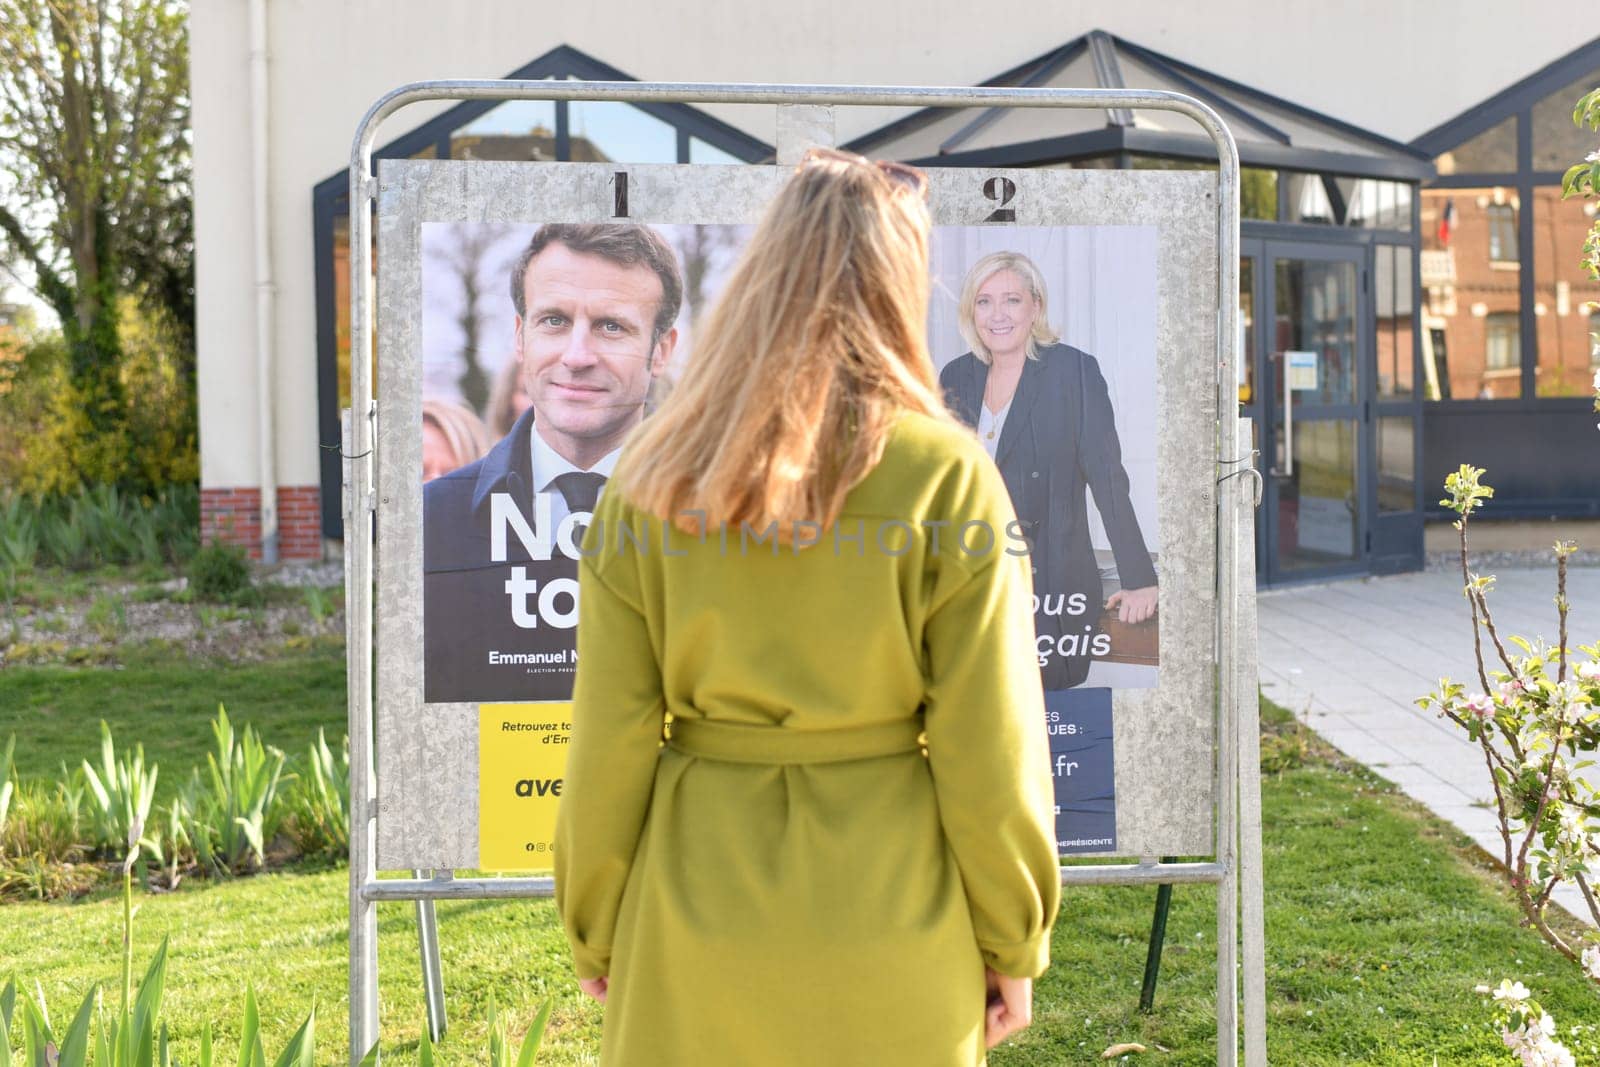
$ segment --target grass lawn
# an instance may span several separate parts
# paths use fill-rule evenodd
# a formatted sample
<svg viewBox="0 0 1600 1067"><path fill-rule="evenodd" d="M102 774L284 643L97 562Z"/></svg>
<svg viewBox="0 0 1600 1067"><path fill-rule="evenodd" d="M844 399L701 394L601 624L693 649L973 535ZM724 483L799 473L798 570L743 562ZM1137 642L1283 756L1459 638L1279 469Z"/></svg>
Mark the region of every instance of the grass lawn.
<svg viewBox="0 0 1600 1067"><path fill-rule="evenodd" d="M1472 987L1511 976L1523 980L1563 1027L1600 1022L1600 995L1533 935L1516 927L1514 909L1466 839L1367 773L1315 746L1264 783L1270 1057L1280 1064L1502 1065L1511 1061L1485 1023L1489 1013ZM187 882L177 893L138 897L137 958L144 961L162 934L172 935L167 1001L179 1061L193 1062L203 1018L218 1025L223 1055L232 1056L245 984L255 983L270 1057L275 1055L315 1003L322 1062L337 1062L345 1046L346 872L338 871L279 873L214 885ZM1114 1042L1140 1041L1151 1050L1131 1061L1180 1065L1214 1064L1214 892L1198 886L1176 889L1155 1015L1141 1016L1136 1007L1154 890L1075 889L1068 892L1055 934L1052 969L1039 984L1034 1028L990 1058L995 1067L1100 1063L1099 1053ZM556 1004L542 1064L593 1063L600 1015L576 990L559 925L549 902L462 902L440 906L442 956L452 1029L440 1051L446 1063L486 1063L485 1019L492 994L519 1036L544 995ZM313 661L212 677L182 697L150 679L146 698L128 700L119 675L105 682L98 699L132 709L121 713L159 758L190 760L206 746L206 720L216 699L229 700L280 744L297 746L319 725L341 721L343 703L329 695L343 661ZM119 966L120 902L110 895L71 904L0 905L0 982L13 973L27 990L38 980L57 1019L64 1019L92 981L115 989ZM423 1015L412 907L395 904L380 907L381 1028L392 1062L411 1062ZM89 748L101 711L45 672L0 680L0 706L10 707L16 693L57 709L44 762ZM1581 1064L1597 1061L1595 1033L1571 1042ZM159 702L159 715L137 710Z"/></svg>
<svg viewBox="0 0 1600 1067"><path fill-rule="evenodd" d="M17 735L15 760L22 778L56 778L61 761L75 769L84 758L99 766L100 720L109 723L119 748L142 742L147 762L160 764L156 803L166 803L192 767L203 768L214 745L209 723L223 703L237 731L252 723L267 744L282 748L291 758L301 756L322 726L335 747L346 726L345 661L342 643L322 642L286 658L253 663L173 662L170 653L136 652L116 669L57 666L13 666L0 670L0 748L9 734Z"/></svg>

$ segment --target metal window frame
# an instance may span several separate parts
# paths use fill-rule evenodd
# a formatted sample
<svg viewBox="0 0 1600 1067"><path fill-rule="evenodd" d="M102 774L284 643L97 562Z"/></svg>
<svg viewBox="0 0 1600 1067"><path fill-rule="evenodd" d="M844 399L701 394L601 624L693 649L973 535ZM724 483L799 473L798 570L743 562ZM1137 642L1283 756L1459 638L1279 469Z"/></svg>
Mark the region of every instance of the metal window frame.
<svg viewBox="0 0 1600 1067"><path fill-rule="evenodd" d="M1137 863L1062 867L1063 885L1217 884L1217 1063L1232 1067L1238 1062L1241 931L1243 950L1245 1063L1265 1066L1265 1008L1257 713L1254 643L1240 638L1254 632L1253 598L1240 597L1240 588L1253 589L1252 520L1239 475L1254 473L1247 427L1240 420L1235 396L1240 234L1240 161L1232 134L1213 108L1196 99L1172 92L1087 89L894 87L685 83L438 80L405 84L378 98L356 127L348 175L352 352L370 352L376 321L375 283L371 269L376 135L382 121L408 105L429 101L618 101L637 105L748 104L811 107L874 106L1153 109L1182 113L1205 129L1218 157L1216 380L1218 420L1216 441L1217 727L1214 772L1215 858L1204 862L1163 863L1146 856ZM356 1065L377 1040L377 901L543 897L554 890L551 878L434 878L378 879L375 863L376 785L373 744L373 539L377 504L375 443L377 412L370 359L351 360L352 417L343 436L350 798L349 956L350 1063Z"/></svg>
<svg viewBox="0 0 1600 1067"><path fill-rule="evenodd" d="M1523 405L1538 405L1538 410L1565 411L1575 398L1538 396L1537 391L1538 350L1533 206L1535 189L1560 184L1562 172L1533 169L1533 107L1588 71L1600 78L1600 37L1597 37L1471 108L1414 139L1410 146L1434 158L1511 119L1515 123L1516 170L1511 172L1479 172L1452 174L1427 182L1426 189L1506 188L1514 191L1522 208L1516 212L1517 261L1522 267L1519 278L1520 352L1519 397L1483 400L1469 398L1428 401L1428 411L1443 407L1455 413L1481 407L1484 411L1511 412L1524 410ZM1435 508L1428 513L1432 519L1443 513Z"/></svg>

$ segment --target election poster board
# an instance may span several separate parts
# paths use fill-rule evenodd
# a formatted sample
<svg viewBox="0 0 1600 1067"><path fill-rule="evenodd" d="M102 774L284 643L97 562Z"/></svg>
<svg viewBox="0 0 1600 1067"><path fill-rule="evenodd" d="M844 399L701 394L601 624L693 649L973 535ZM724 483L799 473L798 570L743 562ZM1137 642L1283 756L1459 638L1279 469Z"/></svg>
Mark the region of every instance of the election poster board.
<svg viewBox="0 0 1600 1067"><path fill-rule="evenodd" d="M521 164L383 160L379 175L379 431L379 867L548 869L540 835L559 801L560 716L570 716L577 616L576 546L620 447L596 429L647 419L694 355L695 331L788 168ZM1214 302L1214 192L1203 173L934 172L929 345L949 405L989 449L1013 497L1035 581L1035 653L1041 668L1057 793L1058 843L1063 854L1201 854L1210 848L1214 538L1210 470L1215 409L1208 313ZM1025 361L1011 388L989 366L1013 367L1025 335ZM1164 529L1194 533L1166 547Z"/></svg>

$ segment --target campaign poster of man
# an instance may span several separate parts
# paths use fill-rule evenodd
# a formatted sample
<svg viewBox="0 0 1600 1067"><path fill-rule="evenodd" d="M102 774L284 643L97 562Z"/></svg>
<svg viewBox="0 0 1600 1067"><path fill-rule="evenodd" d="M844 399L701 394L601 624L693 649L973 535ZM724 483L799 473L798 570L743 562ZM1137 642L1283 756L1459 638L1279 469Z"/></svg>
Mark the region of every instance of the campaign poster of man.
<svg viewBox="0 0 1600 1067"><path fill-rule="evenodd" d="M690 347L695 318L736 255L747 228L728 226L647 226L628 223L543 224L426 223L422 226L424 560L423 564L424 700L429 703L569 700L576 666L577 543L626 439L661 399Z"/></svg>

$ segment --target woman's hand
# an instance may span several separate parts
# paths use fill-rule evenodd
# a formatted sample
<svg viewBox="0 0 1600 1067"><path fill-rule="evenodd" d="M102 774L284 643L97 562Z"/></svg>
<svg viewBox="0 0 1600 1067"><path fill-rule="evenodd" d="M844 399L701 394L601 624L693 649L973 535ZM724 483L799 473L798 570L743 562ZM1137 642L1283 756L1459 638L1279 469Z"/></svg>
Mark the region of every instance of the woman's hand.
<svg viewBox="0 0 1600 1067"><path fill-rule="evenodd" d="M1149 586L1131 590L1125 589L1114 592L1106 602L1106 609L1117 608L1119 621L1125 623L1141 623L1154 616L1157 612L1158 600L1158 586Z"/></svg>
<svg viewBox="0 0 1600 1067"><path fill-rule="evenodd" d="M600 1004L605 1004L608 988L608 976L595 979L579 979L580 990L594 999Z"/></svg>
<svg viewBox="0 0 1600 1067"><path fill-rule="evenodd" d="M986 967L985 975L988 998L985 1016L985 1043L987 1049L991 1049L1010 1036L1031 1025L1032 979L1004 976Z"/></svg>

